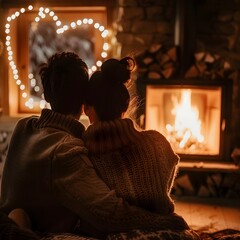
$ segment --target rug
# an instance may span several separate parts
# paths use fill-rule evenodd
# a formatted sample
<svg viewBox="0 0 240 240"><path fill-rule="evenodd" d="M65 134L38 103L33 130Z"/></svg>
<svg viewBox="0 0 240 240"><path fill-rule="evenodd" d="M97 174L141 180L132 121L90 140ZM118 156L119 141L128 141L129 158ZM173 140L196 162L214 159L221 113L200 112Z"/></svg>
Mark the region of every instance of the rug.
<svg viewBox="0 0 240 240"><path fill-rule="evenodd" d="M231 229L225 229L223 230L217 231L213 233L202 232L198 232L199 236L200 236L201 240L240 240L240 231Z"/></svg>

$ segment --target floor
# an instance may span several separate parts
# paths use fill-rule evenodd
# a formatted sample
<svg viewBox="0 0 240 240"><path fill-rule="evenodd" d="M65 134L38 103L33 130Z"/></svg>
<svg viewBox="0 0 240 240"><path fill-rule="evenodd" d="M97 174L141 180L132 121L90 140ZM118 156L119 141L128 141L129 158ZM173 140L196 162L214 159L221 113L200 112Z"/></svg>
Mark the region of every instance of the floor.
<svg viewBox="0 0 240 240"><path fill-rule="evenodd" d="M175 198L176 209L176 213L184 217L184 218L192 229L211 233L217 231L225 229L231 229L240 230L240 199L221 199L205 198L187 197Z"/></svg>

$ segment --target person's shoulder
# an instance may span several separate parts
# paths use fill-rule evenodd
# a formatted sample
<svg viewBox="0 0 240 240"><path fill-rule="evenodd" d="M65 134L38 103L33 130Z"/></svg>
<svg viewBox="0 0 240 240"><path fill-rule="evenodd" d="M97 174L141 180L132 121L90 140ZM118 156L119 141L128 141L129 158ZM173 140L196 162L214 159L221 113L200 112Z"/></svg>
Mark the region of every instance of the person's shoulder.
<svg viewBox="0 0 240 240"><path fill-rule="evenodd" d="M83 140L80 138L78 138L70 134L65 134L61 141L59 143L56 149L56 153L61 154L68 154L73 155L78 154L87 153L87 149L84 144Z"/></svg>
<svg viewBox="0 0 240 240"><path fill-rule="evenodd" d="M72 168L74 165L77 170L78 168L82 168L82 167L84 163L84 166L90 165L87 155L88 151L84 144L82 139L75 137L74 136L70 134L66 134L57 145L54 152L53 159L53 165L58 168L62 168L62 167L67 169L68 167Z"/></svg>
<svg viewBox="0 0 240 240"><path fill-rule="evenodd" d="M17 124L23 124L30 121L35 120L36 120L40 117L38 116L33 115L31 116L25 117L18 119Z"/></svg>
<svg viewBox="0 0 240 240"><path fill-rule="evenodd" d="M155 130L144 130L146 131L142 131L142 136L145 142L146 141L152 142L153 145L160 147L164 149L170 149L172 148L170 143L165 136L161 133Z"/></svg>
<svg viewBox="0 0 240 240"><path fill-rule="evenodd" d="M144 136L146 136L155 140L162 140L167 141L167 140L164 135L159 132L155 130L145 130L140 133Z"/></svg>
<svg viewBox="0 0 240 240"><path fill-rule="evenodd" d="M26 117L18 119L15 124L14 128L14 132L24 131L23 129L27 128L30 124L31 126L33 122L36 121L37 121L38 117L39 116L28 116L30 117Z"/></svg>

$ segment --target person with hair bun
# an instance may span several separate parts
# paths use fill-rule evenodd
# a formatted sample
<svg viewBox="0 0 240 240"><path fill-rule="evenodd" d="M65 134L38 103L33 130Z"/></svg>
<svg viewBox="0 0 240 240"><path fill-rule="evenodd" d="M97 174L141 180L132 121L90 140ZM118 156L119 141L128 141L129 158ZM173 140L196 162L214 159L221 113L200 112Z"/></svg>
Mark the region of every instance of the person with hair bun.
<svg viewBox="0 0 240 240"><path fill-rule="evenodd" d="M125 83L131 80L131 74L135 67L135 62L133 58L127 57L120 60L114 59L108 59L101 65L101 70L93 73L89 80L88 89L84 111L89 118L90 124L83 136L84 141L89 153L89 157L93 164L98 174L111 189L115 189L118 196L126 200L131 204L162 215L175 215L174 202L170 195L175 177L178 169L179 157L171 148L170 144L162 134L154 130L143 130L139 131L132 120L124 115L128 109L130 102L130 95ZM168 228L175 229L174 223ZM189 226L185 225L186 229Z"/></svg>

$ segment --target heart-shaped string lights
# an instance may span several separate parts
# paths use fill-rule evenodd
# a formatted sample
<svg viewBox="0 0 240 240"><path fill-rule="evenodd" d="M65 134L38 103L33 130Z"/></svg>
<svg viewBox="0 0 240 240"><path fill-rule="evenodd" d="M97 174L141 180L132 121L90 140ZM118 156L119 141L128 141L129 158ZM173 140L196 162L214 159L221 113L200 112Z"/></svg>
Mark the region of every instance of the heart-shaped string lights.
<svg viewBox="0 0 240 240"><path fill-rule="evenodd" d="M52 18L55 23L57 30L56 29L57 34L62 34L70 29L76 29L80 27L88 25L93 27L100 32L99 33L103 40L102 52L100 58L93 65L89 67L89 74L97 70L102 64L102 60L108 56L109 44L107 41L108 34L108 30L103 26L99 23L90 18L86 18L72 22L68 25L62 25L62 23L54 12L48 8L39 7L38 12L35 18L35 22L37 23L48 16ZM20 15L33 10L34 8L31 4L26 8L22 8L20 9L10 16L7 17L7 22L5 26L6 40L5 44L7 48L9 65L11 69L13 74L13 78L18 86L21 92L21 96L25 101L25 106L30 109L37 108L35 107L42 109L48 105L42 96L41 100L39 101L34 100L34 98L30 96L29 91L28 92L24 83L19 77L19 73L18 69L14 60L14 56L13 49L11 45L11 23L19 17ZM31 83L31 87L37 92L41 88L37 84L35 77L32 73L28 73L28 79Z"/></svg>

